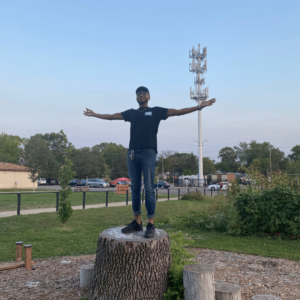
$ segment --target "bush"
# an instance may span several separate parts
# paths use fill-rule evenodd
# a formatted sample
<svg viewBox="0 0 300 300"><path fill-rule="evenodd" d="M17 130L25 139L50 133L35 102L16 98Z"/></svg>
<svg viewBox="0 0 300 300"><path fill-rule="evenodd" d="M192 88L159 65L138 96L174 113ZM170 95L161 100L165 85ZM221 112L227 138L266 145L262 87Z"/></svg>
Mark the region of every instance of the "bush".
<svg viewBox="0 0 300 300"><path fill-rule="evenodd" d="M234 207L237 213L237 219L235 223L236 231L243 235L248 235L262 233L273 233L277 232L282 234L293 235L300 235L300 196L298 191L294 189L286 183L282 183L272 188L266 189L261 191L250 189L244 191L238 195L235 201Z"/></svg>
<svg viewBox="0 0 300 300"><path fill-rule="evenodd" d="M202 193L198 191L196 192L192 191L188 193L183 195L181 198L181 200L196 200L200 201L205 200L205 196L201 194Z"/></svg>
<svg viewBox="0 0 300 300"><path fill-rule="evenodd" d="M169 271L169 282L168 289L166 293L164 293L164 300L184 300L183 274L183 267L188 264L196 263L190 260L196 256L189 253L184 247L187 246L185 241L185 237L180 230L179 232L170 234L170 244L172 260L172 264ZM188 241L191 242L193 241Z"/></svg>

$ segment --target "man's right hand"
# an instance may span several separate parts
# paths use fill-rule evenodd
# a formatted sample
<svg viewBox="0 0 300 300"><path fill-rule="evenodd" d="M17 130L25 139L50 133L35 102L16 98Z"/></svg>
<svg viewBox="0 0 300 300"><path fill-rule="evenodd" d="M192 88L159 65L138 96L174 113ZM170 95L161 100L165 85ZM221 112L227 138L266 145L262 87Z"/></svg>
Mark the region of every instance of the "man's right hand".
<svg viewBox="0 0 300 300"><path fill-rule="evenodd" d="M82 113L86 116L92 117L96 115L95 114L94 111L91 110L87 108L85 109L87 110Z"/></svg>

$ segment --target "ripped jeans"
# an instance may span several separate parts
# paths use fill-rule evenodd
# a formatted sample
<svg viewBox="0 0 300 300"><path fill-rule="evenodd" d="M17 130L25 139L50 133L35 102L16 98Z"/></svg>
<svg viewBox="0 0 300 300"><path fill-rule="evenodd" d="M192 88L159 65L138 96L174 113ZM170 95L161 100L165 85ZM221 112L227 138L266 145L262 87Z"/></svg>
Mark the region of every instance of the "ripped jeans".
<svg viewBox="0 0 300 300"><path fill-rule="evenodd" d="M151 148L143 148L139 149L129 149L127 156L127 163L129 175L131 180L132 201L133 215L141 215L141 174L143 173L144 180L145 196L145 203L147 214L148 219L153 219L155 216L155 209L156 205L154 187L155 171L157 163L156 160L156 151Z"/></svg>

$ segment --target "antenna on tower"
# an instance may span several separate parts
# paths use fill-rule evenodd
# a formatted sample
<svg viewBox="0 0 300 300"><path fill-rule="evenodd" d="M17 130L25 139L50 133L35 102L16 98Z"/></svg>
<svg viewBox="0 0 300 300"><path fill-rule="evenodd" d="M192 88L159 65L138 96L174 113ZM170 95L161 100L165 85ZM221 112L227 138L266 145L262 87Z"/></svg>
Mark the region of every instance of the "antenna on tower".
<svg viewBox="0 0 300 300"><path fill-rule="evenodd" d="M209 88L207 87L201 90L201 86L205 84L205 77L201 78L201 74L205 73L207 70L207 60L205 59L207 55L207 47L204 47L201 52L200 44L198 44L198 48L196 51L194 46L189 52L189 56L192 60L192 63L189 64L189 72L192 72L196 74L196 78L194 80L194 91L192 87L190 89L190 98L196 101L200 105L202 101L207 99L209 96ZM203 178L203 170L202 147L202 139L201 116L201 111L198 111L198 135L199 135L198 139L199 143L198 142L199 159L198 182L198 186L202 186L204 181Z"/></svg>

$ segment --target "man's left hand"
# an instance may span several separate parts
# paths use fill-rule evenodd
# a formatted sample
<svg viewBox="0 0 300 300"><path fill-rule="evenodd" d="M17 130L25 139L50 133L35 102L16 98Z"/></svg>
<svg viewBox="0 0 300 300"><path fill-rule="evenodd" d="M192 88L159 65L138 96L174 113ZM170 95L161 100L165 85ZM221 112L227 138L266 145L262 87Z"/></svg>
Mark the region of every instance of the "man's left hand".
<svg viewBox="0 0 300 300"><path fill-rule="evenodd" d="M217 101L215 100L217 99L213 98L209 100L206 100L202 101L200 106L202 110L204 107L211 106Z"/></svg>

